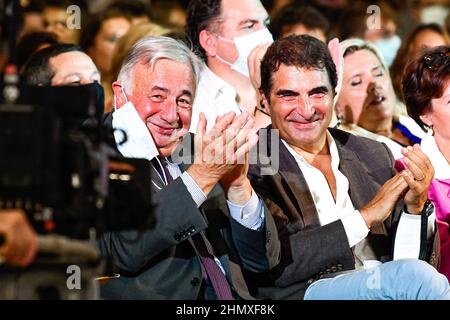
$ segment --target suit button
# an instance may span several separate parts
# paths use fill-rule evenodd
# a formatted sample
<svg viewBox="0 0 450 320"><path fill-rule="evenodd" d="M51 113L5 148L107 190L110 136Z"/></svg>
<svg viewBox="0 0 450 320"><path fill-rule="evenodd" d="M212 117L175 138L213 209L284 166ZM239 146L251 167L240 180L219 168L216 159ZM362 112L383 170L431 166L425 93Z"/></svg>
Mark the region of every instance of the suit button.
<svg viewBox="0 0 450 320"><path fill-rule="evenodd" d="M188 232L190 233L188 234L191 234L195 232L196 232L196 228L193 226L190 227Z"/></svg>
<svg viewBox="0 0 450 320"><path fill-rule="evenodd" d="M327 268L329 269L325 269L327 270L325 271L327 274L331 273L331 269Z"/></svg>
<svg viewBox="0 0 450 320"><path fill-rule="evenodd" d="M190 283L191 283L192 286L198 286L200 283L200 279L197 277L193 277L195 278L192 278Z"/></svg>
<svg viewBox="0 0 450 320"><path fill-rule="evenodd" d="M338 268L336 266L332 266L331 269L332 272L334 272L338 271Z"/></svg>

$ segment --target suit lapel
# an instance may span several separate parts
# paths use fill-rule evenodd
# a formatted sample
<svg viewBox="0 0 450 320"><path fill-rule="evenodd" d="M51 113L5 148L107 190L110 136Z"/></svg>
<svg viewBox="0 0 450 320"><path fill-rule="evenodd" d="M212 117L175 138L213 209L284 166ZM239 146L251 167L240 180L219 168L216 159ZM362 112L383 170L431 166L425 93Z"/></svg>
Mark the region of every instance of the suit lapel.
<svg viewBox="0 0 450 320"><path fill-rule="evenodd" d="M334 137L340 160L339 165L339 169L347 178L349 182L349 194L355 209L360 209L370 201L375 195L377 191L372 183L371 184L367 177L372 175L364 167L356 154L342 143L338 138L333 135L333 131L331 133ZM373 225L370 231L373 234L387 234L384 224Z"/></svg>
<svg viewBox="0 0 450 320"><path fill-rule="evenodd" d="M154 192L157 192L161 190L165 187L165 183L164 182L161 178L157 170L156 169L154 164L152 160L151 162L151 173L152 187Z"/></svg>
<svg viewBox="0 0 450 320"><path fill-rule="evenodd" d="M304 176L299 168L297 163L277 134L271 135L269 129L267 138L268 144L268 151L272 150L271 147L271 138L278 139L279 149L279 175L281 179L284 179L285 184L280 181L278 181L283 187L283 190L287 190L284 187L287 185L291 194L290 199L295 199L296 203L293 205L300 210L304 225L309 228L320 227L320 222L314 202ZM275 175L273 179L277 179L277 175Z"/></svg>

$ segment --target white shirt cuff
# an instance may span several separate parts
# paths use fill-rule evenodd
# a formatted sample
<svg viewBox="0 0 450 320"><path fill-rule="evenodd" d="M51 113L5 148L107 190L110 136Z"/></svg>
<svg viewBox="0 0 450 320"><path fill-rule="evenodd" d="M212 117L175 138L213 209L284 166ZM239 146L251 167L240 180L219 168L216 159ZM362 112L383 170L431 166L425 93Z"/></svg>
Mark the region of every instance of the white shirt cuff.
<svg viewBox="0 0 450 320"><path fill-rule="evenodd" d="M355 211L341 218L348 240L350 248L354 246L361 241L368 235L369 231L365 222L359 211L355 209Z"/></svg>
<svg viewBox="0 0 450 320"><path fill-rule="evenodd" d="M402 211L400 220L397 229L394 248L394 260L410 258L418 259L420 254L421 234L421 223L422 215L417 215L407 214ZM427 239L430 239L434 235L435 229L435 214L434 212L428 217L427 230Z"/></svg>
<svg viewBox="0 0 450 320"><path fill-rule="evenodd" d="M198 207L200 207L204 202L207 198L203 191L201 189L192 177L185 171L185 172L180 176L188 191L191 195L193 199L197 206Z"/></svg>
<svg viewBox="0 0 450 320"><path fill-rule="evenodd" d="M252 195L248 202L244 206L237 205L227 200L227 202L230 212L231 217L245 227L254 230L260 230L263 224L265 216L264 215L264 207L262 203L262 200L258 198L257 194L252 189Z"/></svg>

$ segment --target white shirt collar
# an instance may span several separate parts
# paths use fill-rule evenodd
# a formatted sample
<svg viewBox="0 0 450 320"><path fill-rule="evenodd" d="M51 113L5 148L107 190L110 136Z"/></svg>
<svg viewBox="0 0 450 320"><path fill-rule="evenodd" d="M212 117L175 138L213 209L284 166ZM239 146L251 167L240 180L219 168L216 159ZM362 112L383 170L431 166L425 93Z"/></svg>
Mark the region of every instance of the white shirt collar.
<svg viewBox="0 0 450 320"><path fill-rule="evenodd" d="M440 151L437 145L433 135L433 131L429 130L427 134L423 138L421 142L421 146L422 150L429 158L435 170L435 179L450 179L450 166L446 159Z"/></svg>
<svg viewBox="0 0 450 320"><path fill-rule="evenodd" d="M323 187L328 183L323 173L318 169L312 166L299 154L282 139L288 150L293 156L303 174L316 207L321 224L325 225L354 212L355 209L350 198L348 193L349 187L349 183L347 177L340 172L339 167L340 160L336 142L328 131L326 133L326 142L329 147L331 159L331 166L336 182L336 198L334 201L331 189Z"/></svg>
<svg viewBox="0 0 450 320"><path fill-rule="evenodd" d="M326 141L329 147L331 158L331 164L333 169L337 169L339 166L340 161L339 156L339 155L335 141L331 134L330 134L328 130L326 132ZM287 148L289 152L293 155L295 159L301 161L301 162L307 164L308 166L312 166L304 159L304 157L297 153L285 140L281 139L281 140Z"/></svg>

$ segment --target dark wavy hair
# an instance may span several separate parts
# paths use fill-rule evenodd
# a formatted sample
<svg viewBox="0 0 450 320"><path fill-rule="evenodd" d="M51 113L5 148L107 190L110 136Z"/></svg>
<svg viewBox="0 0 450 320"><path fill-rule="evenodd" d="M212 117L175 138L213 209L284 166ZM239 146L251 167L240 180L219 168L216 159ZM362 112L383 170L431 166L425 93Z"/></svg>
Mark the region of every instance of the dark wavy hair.
<svg viewBox="0 0 450 320"><path fill-rule="evenodd" d="M424 60L426 56L438 54L448 54L450 50L450 46L442 46L423 50L412 58L406 65L402 80L402 92L409 116L415 120L424 130L427 126L421 121L420 116L424 114L427 110L431 110L431 100L437 98L441 97L445 88L445 83L450 77L450 60L448 56L441 65L437 65L432 69L427 68L424 64Z"/></svg>
<svg viewBox="0 0 450 320"><path fill-rule="evenodd" d="M207 58L205 50L201 46L199 40L199 35L202 30L211 30L212 26L217 22L221 14L221 0L192 0L189 4L187 14L187 18L185 30L188 39L191 41L193 49L205 62Z"/></svg>
<svg viewBox="0 0 450 320"><path fill-rule="evenodd" d="M444 28L439 25L435 23L429 24L423 24L419 25L408 35L404 37L401 45L398 51L391 67L391 73L393 85L395 92L399 98L401 98L402 92L401 85L402 77L405 66L412 54L412 45L418 35L424 31L431 31L436 33L440 35L448 41L448 36Z"/></svg>
<svg viewBox="0 0 450 320"><path fill-rule="evenodd" d="M288 66L293 66L301 68L320 70L326 70L334 92L337 84L337 77L336 68L326 44L319 40L309 35L291 35L274 42L268 49L261 63L261 89L269 100L273 83L272 78L273 73L277 72L281 64Z"/></svg>

